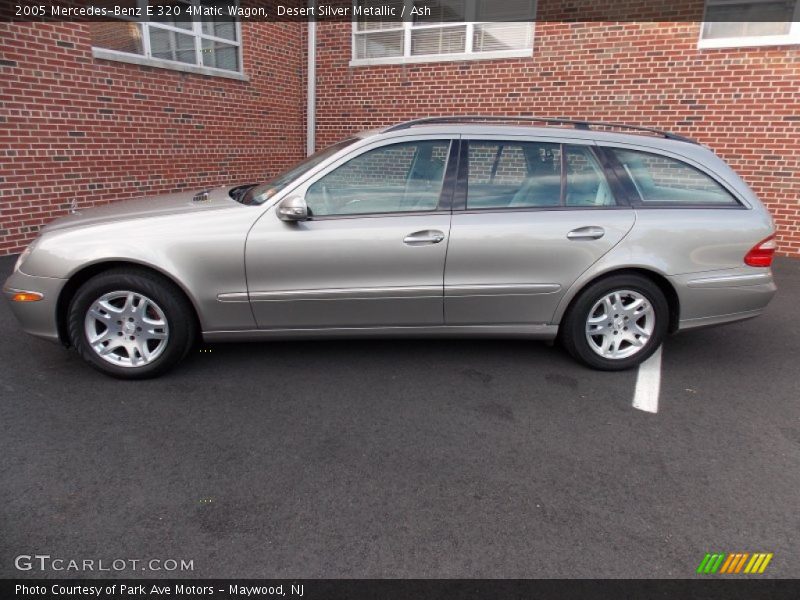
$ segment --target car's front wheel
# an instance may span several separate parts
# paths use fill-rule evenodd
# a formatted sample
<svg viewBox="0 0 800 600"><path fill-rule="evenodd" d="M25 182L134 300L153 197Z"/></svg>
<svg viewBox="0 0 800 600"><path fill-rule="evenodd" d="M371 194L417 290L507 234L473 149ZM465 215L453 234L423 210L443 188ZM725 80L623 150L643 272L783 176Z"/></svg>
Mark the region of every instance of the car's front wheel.
<svg viewBox="0 0 800 600"><path fill-rule="evenodd" d="M70 340L80 355L96 369L118 378L139 379L154 377L171 368L185 356L193 344L195 329L192 309L180 290L172 283L157 275L135 269L114 269L100 274L87 281L78 291L72 300L68 314Z"/></svg>
<svg viewBox="0 0 800 600"><path fill-rule="evenodd" d="M637 275L615 275L592 284L577 297L562 324L561 337L564 346L575 358L594 368L604 370L621 370L636 366L651 356L662 342L668 330L669 316L669 306L662 290L650 279Z"/></svg>

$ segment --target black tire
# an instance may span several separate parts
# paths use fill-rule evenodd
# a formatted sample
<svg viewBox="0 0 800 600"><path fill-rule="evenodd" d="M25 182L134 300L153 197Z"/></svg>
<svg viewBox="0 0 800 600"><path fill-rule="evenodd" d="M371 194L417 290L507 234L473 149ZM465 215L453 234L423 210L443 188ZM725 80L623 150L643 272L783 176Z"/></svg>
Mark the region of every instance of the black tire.
<svg viewBox="0 0 800 600"><path fill-rule="evenodd" d="M559 335L562 344L572 356L589 367L600 370L613 371L629 369L638 365L652 355L662 343L667 333L669 324L669 306L662 290L651 280L643 276L632 274L621 274L607 277L592 284L582 291L575 299L562 322ZM648 341L631 357L613 359L602 356L593 350L586 334L587 321L592 307L605 296L618 290L629 290L642 295L650 304L653 310L655 319L653 330Z"/></svg>
<svg viewBox="0 0 800 600"><path fill-rule="evenodd" d="M96 369L111 376L122 379L144 379L159 376L173 367L185 357L194 344L196 333L194 310L180 289L168 279L148 271L132 268L121 268L106 271L92 278L81 286L71 301L67 315L70 341L80 356ZM163 312L168 326L169 336L161 353L148 364L127 367L117 366L101 358L90 346L84 324L87 313L93 303L105 294L121 290L130 291L141 294L154 301Z"/></svg>

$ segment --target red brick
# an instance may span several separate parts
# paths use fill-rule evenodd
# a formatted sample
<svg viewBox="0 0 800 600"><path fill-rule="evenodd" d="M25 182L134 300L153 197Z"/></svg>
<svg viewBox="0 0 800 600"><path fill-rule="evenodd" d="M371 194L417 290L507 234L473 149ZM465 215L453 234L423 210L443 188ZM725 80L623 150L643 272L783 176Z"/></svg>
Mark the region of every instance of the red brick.
<svg viewBox="0 0 800 600"><path fill-rule="evenodd" d="M350 67L351 24L322 24L318 27L317 76L318 146L324 146L356 131L423 116L470 114L564 116L654 126L692 137L712 148L734 168L775 213L782 253L800 257L800 121L786 118L800 116L800 49L795 46L698 50L699 22L664 23L574 23L544 22L536 24L532 58L362 67Z"/></svg>
<svg viewBox="0 0 800 600"><path fill-rule="evenodd" d="M83 206L180 189L204 188L231 182L264 180L304 155L303 25L286 23L243 23L244 71L251 79L246 82L93 59L86 23L0 23L0 60L16 61L16 66L0 66L0 179L0 254L19 252L34 237L40 225L64 214L74 198ZM21 213L16 206L29 207Z"/></svg>

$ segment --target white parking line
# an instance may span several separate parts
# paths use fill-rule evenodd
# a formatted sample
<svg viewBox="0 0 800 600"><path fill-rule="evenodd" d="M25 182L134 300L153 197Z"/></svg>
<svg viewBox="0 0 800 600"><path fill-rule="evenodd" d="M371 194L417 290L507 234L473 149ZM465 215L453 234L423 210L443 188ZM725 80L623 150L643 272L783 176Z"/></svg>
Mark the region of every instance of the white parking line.
<svg viewBox="0 0 800 600"><path fill-rule="evenodd" d="M633 407L640 410L652 413L658 413L658 403L660 388L662 347L659 347L653 355L640 365L638 372L637 379L633 401Z"/></svg>

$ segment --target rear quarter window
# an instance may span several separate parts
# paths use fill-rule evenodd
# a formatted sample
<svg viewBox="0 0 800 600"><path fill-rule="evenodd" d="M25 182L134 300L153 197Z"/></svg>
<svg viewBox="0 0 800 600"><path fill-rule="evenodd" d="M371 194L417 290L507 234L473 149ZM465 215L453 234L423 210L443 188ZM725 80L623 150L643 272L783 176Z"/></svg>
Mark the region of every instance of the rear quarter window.
<svg viewBox="0 0 800 600"><path fill-rule="evenodd" d="M616 157L630 180L638 195L642 205L665 206L739 206L738 201L719 183L702 171L679 160L657 154L617 148L606 148Z"/></svg>

